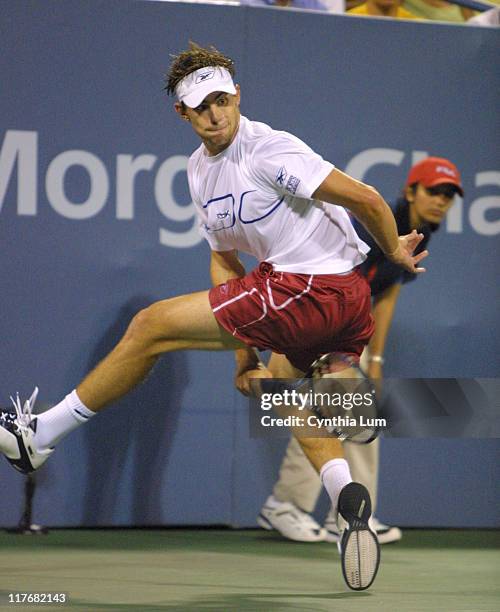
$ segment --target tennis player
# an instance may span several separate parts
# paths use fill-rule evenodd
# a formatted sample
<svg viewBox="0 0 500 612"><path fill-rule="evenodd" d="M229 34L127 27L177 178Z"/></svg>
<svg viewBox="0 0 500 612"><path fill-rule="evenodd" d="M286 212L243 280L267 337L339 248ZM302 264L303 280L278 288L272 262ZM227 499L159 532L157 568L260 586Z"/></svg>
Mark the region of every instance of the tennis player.
<svg viewBox="0 0 500 612"><path fill-rule="evenodd" d="M323 529L311 515L321 492L321 483L305 457L296 439L292 437L281 465L278 480L261 510L258 521L263 528L277 530L288 539L311 542L324 541L339 541L339 532L335 517L329 512ZM405 183L402 195L395 204L394 213L399 234L406 234L415 228L424 236L416 251L422 251L450 209L457 194L464 196L459 170L450 160L438 157L428 157L411 167ZM376 243L363 227L355 223L357 234L371 247L367 258L359 268L369 283L373 299L372 312L375 322L375 330L362 356L362 365L371 378L382 380L385 346L402 285L415 279L416 275L407 272L387 259ZM375 513L378 485L379 439L367 445L344 443L344 453L354 479L366 486L371 496L373 513ZM402 538L402 532L398 527L386 525L372 515L371 524L381 544L393 542ZM276 367L277 355L268 366L272 369Z"/></svg>
<svg viewBox="0 0 500 612"><path fill-rule="evenodd" d="M237 382L241 388L250 377L271 377L271 372L260 367L253 346L285 355L294 372L303 373L320 354L335 350L358 358L373 332L369 286L356 268L364 261L368 247L356 235L345 208L357 217L389 259L412 274L424 271L417 266L427 253L412 255L423 236L415 232L399 238L392 211L376 190L343 174L296 137L240 115L240 87L233 82L234 61L212 48L205 49L193 44L173 59L167 79L167 92L178 96L174 107L180 118L191 126L202 142L189 159L188 176L191 195L199 216L200 230L211 247L210 273L215 288L160 301L137 313L117 347L59 404L38 416L31 415L36 393L23 404L17 397L13 413L2 413L0 424L0 448L14 466L25 473L37 468L52 454L56 442L141 382L162 353L178 350L235 350ZM301 447L318 472L337 512L346 522L341 544L342 572L350 589L366 589L374 580L379 564L378 541L368 525L371 502L366 488L353 482L339 441L332 438L302 438ZM246 274L237 254L240 250L255 256L260 263L253 272Z"/></svg>

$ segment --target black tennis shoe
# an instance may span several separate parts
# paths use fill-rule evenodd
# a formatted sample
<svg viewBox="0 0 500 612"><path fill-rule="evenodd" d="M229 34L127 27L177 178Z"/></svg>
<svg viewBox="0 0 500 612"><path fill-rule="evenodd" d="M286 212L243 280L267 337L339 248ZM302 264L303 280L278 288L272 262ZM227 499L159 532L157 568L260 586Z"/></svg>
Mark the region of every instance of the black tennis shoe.
<svg viewBox="0 0 500 612"><path fill-rule="evenodd" d="M347 524L343 531L340 543L340 550L343 576L350 589L357 590L364 590L370 587L376 577L380 560L380 548L376 535L371 529L368 522L371 514L371 501L367 489L359 483L353 482L345 486L340 493L338 504L338 511Z"/></svg>
<svg viewBox="0 0 500 612"><path fill-rule="evenodd" d="M35 389L31 397L22 405L18 394L15 400L11 397L14 408L0 409L0 450L15 469L25 474L35 471L46 461L54 449L48 449L41 451L37 450L33 440L36 434L37 420L32 412L38 393L38 388Z"/></svg>

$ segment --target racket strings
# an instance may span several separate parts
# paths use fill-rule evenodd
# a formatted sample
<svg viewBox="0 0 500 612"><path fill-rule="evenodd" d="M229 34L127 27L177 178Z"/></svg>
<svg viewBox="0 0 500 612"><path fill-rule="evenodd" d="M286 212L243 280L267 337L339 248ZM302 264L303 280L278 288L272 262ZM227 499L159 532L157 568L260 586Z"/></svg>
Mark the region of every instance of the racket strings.
<svg viewBox="0 0 500 612"><path fill-rule="evenodd" d="M360 367L358 360L350 355L339 353L329 353L322 356L312 364L308 374L312 380L312 387L315 392L341 396L344 401L328 405L316 405L312 408L324 418L332 420L332 426L328 429L331 434L342 440L347 440L361 444L369 443L376 438L379 430L378 415L378 406L375 387ZM354 396L361 401L355 402L350 401Z"/></svg>

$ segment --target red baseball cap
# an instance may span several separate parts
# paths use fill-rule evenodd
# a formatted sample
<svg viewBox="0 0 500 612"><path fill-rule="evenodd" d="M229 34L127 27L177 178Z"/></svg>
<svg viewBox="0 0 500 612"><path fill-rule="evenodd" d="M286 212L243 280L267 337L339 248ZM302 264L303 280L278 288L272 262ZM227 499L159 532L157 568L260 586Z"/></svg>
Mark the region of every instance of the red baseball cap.
<svg viewBox="0 0 500 612"><path fill-rule="evenodd" d="M445 158L433 157L429 157L414 165L410 170L406 183L407 186L417 183L421 183L426 187L433 187L442 184L450 184L454 185L461 196L464 196L460 174L456 166L451 162Z"/></svg>

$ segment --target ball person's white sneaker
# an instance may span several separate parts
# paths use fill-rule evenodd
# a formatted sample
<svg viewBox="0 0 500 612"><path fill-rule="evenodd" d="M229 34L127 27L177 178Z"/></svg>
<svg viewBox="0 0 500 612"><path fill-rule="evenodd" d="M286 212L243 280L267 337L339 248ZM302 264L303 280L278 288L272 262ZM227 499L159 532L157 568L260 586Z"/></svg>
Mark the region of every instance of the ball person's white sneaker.
<svg viewBox="0 0 500 612"><path fill-rule="evenodd" d="M402 532L399 527L386 525L379 521L377 517L372 516L369 521L369 526L375 533L380 544L384 544L396 542L402 539ZM333 515L333 512L330 512L325 519L324 526L326 533L325 541L334 543L338 542L340 538L339 529L336 520Z"/></svg>
<svg viewBox="0 0 500 612"><path fill-rule="evenodd" d="M25 474L35 471L44 463L53 451L53 449L38 451L34 442L36 431L37 421L32 412L38 393L37 386L30 398L22 406L18 393L15 400L11 397L14 408L0 409L0 450L15 469Z"/></svg>
<svg viewBox="0 0 500 612"><path fill-rule="evenodd" d="M374 516L372 516L369 522L371 529L376 533L378 540L380 544L385 544L394 542L398 541L402 539L402 532L399 527L386 525L381 522Z"/></svg>
<svg viewBox="0 0 500 612"><path fill-rule="evenodd" d="M301 542L319 542L324 541L326 533L324 529L316 522L312 516L301 510L292 503L286 502L272 502L270 497L263 506L257 519L258 524L263 528L267 530L276 530L283 536L288 539Z"/></svg>
<svg viewBox="0 0 500 612"><path fill-rule="evenodd" d="M367 489L359 483L351 482L343 488L339 496L338 505L338 511L342 518L346 521L347 525L343 530L340 541L340 550L343 575L348 587L354 590L364 590L370 587L376 577L380 560L380 547L376 536L369 526L369 520L371 513L371 501Z"/></svg>

